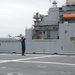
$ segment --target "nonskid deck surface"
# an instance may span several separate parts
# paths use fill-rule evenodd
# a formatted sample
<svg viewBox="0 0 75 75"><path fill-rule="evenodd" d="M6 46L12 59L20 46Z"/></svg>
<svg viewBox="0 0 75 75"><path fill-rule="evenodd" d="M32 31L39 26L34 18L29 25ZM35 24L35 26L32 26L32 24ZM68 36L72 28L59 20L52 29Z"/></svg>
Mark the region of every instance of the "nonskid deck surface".
<svg viewBox="0 0 75 75"><path fill-rule="evenodd" d="M26 54L25 56L21 56L21 54L0 54L0 75L75 75L75 56L73 55L74 56L70 55L71 56L63 55L47 55L41 54L43 55L39 54Z"/></svg>

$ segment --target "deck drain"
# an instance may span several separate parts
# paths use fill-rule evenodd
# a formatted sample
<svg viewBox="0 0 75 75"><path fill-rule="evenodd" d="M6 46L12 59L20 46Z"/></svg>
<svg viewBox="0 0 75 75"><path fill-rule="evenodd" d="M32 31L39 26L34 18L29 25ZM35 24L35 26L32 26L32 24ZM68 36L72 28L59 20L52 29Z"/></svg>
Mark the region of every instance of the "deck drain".
<svg viewBox="0 0 75 75"><path fill-rule="evenodd" d="M21 73L14 72L13 73L9 73L6 75L24 75Z"/></svg>

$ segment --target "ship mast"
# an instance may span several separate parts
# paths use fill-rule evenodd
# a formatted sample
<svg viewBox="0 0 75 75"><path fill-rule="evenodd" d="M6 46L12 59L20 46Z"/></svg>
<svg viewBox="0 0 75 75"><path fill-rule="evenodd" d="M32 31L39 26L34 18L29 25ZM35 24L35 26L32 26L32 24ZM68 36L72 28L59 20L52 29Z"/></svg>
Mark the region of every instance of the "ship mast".
<svg viewBox="0 0 75 75"><path fill-rule="evenodd" d="M52 4L53 4L53 7L57 7L57 3L56 0L54 0Z"/></svg>

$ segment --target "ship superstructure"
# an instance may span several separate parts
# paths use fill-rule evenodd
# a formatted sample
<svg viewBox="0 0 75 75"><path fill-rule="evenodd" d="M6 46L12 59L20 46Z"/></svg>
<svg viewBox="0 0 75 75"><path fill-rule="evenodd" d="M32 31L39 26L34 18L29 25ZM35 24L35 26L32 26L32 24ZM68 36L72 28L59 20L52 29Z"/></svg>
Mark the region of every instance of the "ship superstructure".
<svg viewBox="0 0 75 75"><path fill-rule="evenodd" d="M66 5L65 5L61 7L57 7L57 2L55 1L53 1L53 7L49 9L48 14L49 15L42 15L37 12L35 16L34 14L33 20L34 18L34 23L33 28L29 29L26 30L26 50L33 53L33 52L38 53L53 53L64 54L68 53L72 54L75 53L75 0L66 0Z"/></svg>

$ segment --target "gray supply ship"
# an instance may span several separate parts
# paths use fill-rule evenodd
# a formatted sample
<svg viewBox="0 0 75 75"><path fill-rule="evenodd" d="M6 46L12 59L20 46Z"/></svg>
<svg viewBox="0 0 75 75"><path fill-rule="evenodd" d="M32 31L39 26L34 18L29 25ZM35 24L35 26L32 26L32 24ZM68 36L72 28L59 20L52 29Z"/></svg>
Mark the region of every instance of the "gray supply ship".
<svg viewBox="0 0 75 75"><path fill-rule="evenodd" d="M66 0L66 4L65 5L61 7L57 7L57 2L55 1L53 1L53 7L50 8L48 12L48 15L42 15L37 12L35 16L34 14L33 20L34 18L34 23L33 28L27 29L26 30L26 52L29 53L53 53L51 54L55 53L58 54L56 53L61 54L75 54L75 0Z"/></svg>
<svg viewBox="0 0 75 75"><path fill-rule="evenodd" d="M14 38L12 37L8 37L6 38L0 38L0 53L21 53L21 43L19 38L18 37Z"/></svg>

